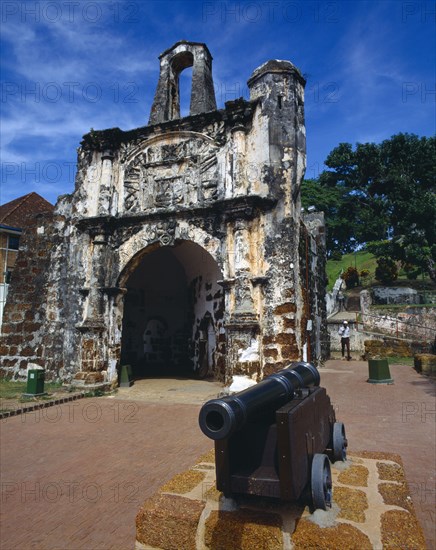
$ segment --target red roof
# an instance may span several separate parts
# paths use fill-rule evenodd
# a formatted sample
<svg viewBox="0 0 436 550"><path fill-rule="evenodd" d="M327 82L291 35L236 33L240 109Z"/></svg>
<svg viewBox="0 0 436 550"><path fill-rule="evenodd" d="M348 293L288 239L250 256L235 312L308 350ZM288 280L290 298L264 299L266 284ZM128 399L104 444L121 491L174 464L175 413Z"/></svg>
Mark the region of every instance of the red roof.
<svg viewBox="0 0 436 550"><path fill-rule="evenodd" d="M54 206L35 192L31 192L10 202L0 206L0 224L16 228L24 228L32 218L37 214L48 212L52 212L54 210Z"/></svg>

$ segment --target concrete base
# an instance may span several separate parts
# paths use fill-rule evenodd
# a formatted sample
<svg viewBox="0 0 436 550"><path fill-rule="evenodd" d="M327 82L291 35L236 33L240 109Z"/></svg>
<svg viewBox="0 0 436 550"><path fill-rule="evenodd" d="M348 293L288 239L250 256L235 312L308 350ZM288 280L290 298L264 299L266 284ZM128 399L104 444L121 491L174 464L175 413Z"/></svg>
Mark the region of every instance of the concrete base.
<svg viewBox="0 0 436 550"><path fill-rule="evenodd" d="M425 549L426 545L422 530L416 518L399 456L385 453L357 453L349 455L347 462L332 464L333 490L333 505L329 511L318 510L311 514L308 508L299 503L285 503L259 498L249 498L227 499L215 489L215 471L213 451L201 458L193 468L176 476L143 505L136 518L136 550L191 550L226 548L234 550L250 550L261 547L270 550L321 548L354 548L365 549L393 547Z"/></svg>

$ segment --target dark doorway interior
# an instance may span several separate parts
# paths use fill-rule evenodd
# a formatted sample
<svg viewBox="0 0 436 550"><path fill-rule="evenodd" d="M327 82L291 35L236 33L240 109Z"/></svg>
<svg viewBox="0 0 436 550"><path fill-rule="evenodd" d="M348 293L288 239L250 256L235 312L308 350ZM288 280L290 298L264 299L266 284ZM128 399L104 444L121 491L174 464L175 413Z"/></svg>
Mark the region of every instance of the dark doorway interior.
<svg viewBox="0 0 436 550"><path fill-rule="evenodd" d="M149 253L144 254L142 259L127 280L124 307L121 360L121 364L131 364L135 377L175 375L185 376L194 375L203 377L213 375L216 364L217 344L222 326L223 308L223 291L216 281L221 278L219 267L211 256L199 246L189 241L184 241L173 247L162 247Z"/></svg>

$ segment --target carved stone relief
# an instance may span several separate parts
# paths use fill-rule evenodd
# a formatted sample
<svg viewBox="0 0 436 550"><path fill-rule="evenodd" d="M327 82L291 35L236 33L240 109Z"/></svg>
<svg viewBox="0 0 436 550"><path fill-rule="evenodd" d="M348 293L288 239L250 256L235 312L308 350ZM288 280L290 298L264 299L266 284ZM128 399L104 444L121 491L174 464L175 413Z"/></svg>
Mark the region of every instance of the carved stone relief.
<svg viewBox="0 0 436 550"><path fill-rule="evenodd" d="M133 213L144 212L155 209L185 207L193 206L199 203L216 199L218 178L217 171L217 147L212 141L197 137L188 139L179 138L172 138L178 141L160 143L156 142L146 147L126 164L124 179L124 204L125 210Z"/></svg>

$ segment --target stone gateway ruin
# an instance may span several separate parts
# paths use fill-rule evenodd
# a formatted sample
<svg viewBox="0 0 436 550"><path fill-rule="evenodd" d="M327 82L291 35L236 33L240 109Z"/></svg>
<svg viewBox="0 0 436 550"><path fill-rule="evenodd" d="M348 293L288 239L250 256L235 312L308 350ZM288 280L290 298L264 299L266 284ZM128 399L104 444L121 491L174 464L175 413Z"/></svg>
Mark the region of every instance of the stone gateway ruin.
<svg viewBox="0 0 436 550"><path fill-rule="evenodd" d="M86 133L79 149L75 192L59 198L54 213L37 217L25 235L9 292L1 338L2 374L20 377L30 363L46 368L46 378L116 383L121 365L131 365L136 376L168 372L205 374L227 382L237 373L257 379L286 367L291 360L308 360L319 364L328 353L324 294L325 284L324 222L321 213L304 214L301 209L300 188L305 170L304 77L290 61L270 60L256 69L248 80L249 98L226 102L224 109L217 109L212 76L212 56L205 44L181 41L160 55L160 75L148 125L127 131L116 128ZM192 67L192 87L189 116L180 118L179 74L187 67Z"/></svg>

